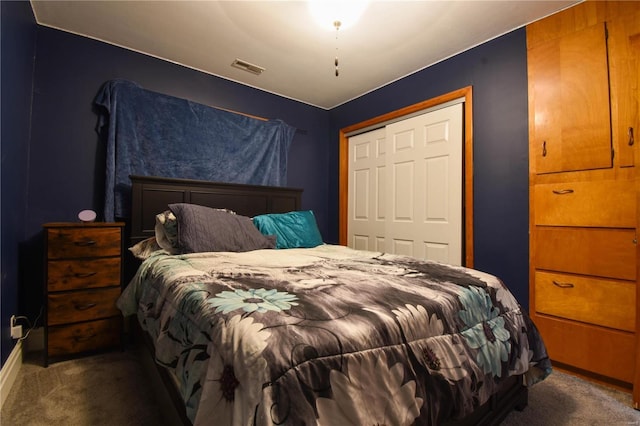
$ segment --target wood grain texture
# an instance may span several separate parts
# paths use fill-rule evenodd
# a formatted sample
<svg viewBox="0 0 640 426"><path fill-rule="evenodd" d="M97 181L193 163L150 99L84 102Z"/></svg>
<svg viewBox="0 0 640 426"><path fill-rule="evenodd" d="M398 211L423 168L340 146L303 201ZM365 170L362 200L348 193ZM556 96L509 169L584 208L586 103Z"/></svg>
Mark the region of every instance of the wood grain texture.
<svg viewBox="0 0 640 426"><path fill-rule="evenodd" d="M121 264L119 256L112 258L97 258L79 262L75 260L56 260L47 262L48 274L47 284L49 291L63 291L114 286L119 286L121 273Z"/></svg>
<svg viewBox="0 0 640 426"><path fill-rule="evenodd" d="M48 332L48 352L49 356L53 357L105 349L118 346L121 342L122 318L112 318L94 321L51 327Z"/></svg>
<svg viewBox="0 0 640 426"><path fill-rule="evenodd" d="M117 227L94 228L82 227L68 228L64 227L48 229L48 249L47 254L49 259L101 257L112 256L120 256L121 252L121 243L120 239L121 229Z"/></svg>
<svg viewBox="0 0 640 426"><path fill-rule="evenodd" d="M635 136L640 125L638 91L639 85L640 3L624 1L586 1L527 26L529 98L530 171L530 312L548 346L552 359L604 380L621 381L633 388L634 404L640 407L640 314L637 307L640 302L638 230L640 226L640 178L636 169L640 163L640 152L637 141L629 145L631 127ZM567 295L558 288L544 286L545 282L570 278L577 291ZM543 157L543 142L549 137L554 138Z"/></svg>
<svg viewBox="0 0 640 426"><path fill-rule="evenodd" d="M535 212L535 225L601 227L635 228L637 218L635 180L618 180L601 180L595 181L546 184L537 184L533 189Z"/></svg>
<svg viewBox="0 0 640 426"><path fill-rule="evenodd" d="M534 262L537 270L555 271L635 281L637 265L635 238L635 230L624 230L608 228L536 227L536 242Z"/></svg>
<svg viewBox="0 0 640 426"><path fill-rule="evenodd" d="M102 350L122 343L122 316L116 306L116 302L121 292L123 270L122 265L122 236L125 223L48 223L44 225L46 237L45 264L46 268L45 291L46 314L45 331L45 366L49 364L50 357L68 356L88 351Z"/></svg>
<svg viewBox="0 0 640 426"><path fill-rule="evenodd" d="M533 320L544 338L550 357L555 361L590 372L627 383L630 389L634 373L632 366L635 364L635 334L553 317L539 314L534 316Z"/></svg>
<svg viewBox="0 0 640 426"><path fill-rule="evenodd" d="M636 313L635 296L636 289L633 282L606 279L568 274L537 271L535 280L536 294L536 306L538 312L591 324L633 332L635 328Z"/></svg>

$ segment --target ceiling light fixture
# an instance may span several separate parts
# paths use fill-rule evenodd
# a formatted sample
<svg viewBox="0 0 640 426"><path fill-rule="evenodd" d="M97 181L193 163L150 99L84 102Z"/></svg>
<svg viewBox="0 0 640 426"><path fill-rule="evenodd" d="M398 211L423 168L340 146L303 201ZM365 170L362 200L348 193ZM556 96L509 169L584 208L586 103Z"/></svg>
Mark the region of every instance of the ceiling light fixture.
<svg viewBox="0 0 640 426"><path fill-rule="evenodd" d="M335 66L335 76L339 77L338 42L338 36L340 28L347 28L355 24L363 13L367 5L368 1L350 0L346 1L318 0L309 0L308 6L311 14L316 22L323 28L335 28L336 46L336 54L334 62Z"/></svg>
<svg viewBox="0 0 640 426"><path fill-rule="evenodd" d="M338 53L338 34L341 24L342 23L338 20L334 21L334 23L336 30L336 46L335 67L335 76L338 77L339 75L339 69L338 64L339 66Z"/></svg>
<svg viewBox="0 0 640 426"><path fill-rule="evenodd" d="M339 22L339 26L344 30L354 25L367 7L368 1L358 0L344 0L340 1L330 0L308 0L308 6L311 14L318 25L327 30L331 30L335 28L335 22Z"/></svg>
<svg viewBox="0 0 640 426"><path fill-rule="evenodd" d="M251 73L256 75L260 75L261 73L265 71L265 68L259 66L236 58L232 63L231 66Z"/></svg>

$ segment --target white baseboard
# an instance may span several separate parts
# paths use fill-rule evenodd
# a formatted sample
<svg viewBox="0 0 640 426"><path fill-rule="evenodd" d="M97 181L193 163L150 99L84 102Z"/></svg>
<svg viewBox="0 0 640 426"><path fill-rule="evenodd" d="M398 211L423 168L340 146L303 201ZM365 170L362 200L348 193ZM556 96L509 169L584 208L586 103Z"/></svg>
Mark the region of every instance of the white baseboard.
<svg viewBox="0 0 640 426"><path fill-rule="evenodd" d="M2 407L15 381L22 366L22 341L18 341L5 363L0 370L0 408Z"/></svg>

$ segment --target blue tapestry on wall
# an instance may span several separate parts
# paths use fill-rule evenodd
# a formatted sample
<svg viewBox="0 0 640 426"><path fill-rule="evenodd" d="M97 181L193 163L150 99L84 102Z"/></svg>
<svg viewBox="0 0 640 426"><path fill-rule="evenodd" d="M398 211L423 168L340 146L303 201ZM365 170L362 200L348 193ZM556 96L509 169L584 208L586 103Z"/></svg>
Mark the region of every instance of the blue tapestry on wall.
<svg viewBox="0 0 640 426"><path fill-rule="evenodd" d="M294 128L279 120L263 120L214 108L183 99L146 90L135 83L124 80L110 80L103 85L94 101L100 110L98 132L106 132L107 149L106 154L106 174L104 220L109 221L129 217L130 201L130 175L154 176L261 185L280 186L286 185L288 151L295 132Z"/></svg>

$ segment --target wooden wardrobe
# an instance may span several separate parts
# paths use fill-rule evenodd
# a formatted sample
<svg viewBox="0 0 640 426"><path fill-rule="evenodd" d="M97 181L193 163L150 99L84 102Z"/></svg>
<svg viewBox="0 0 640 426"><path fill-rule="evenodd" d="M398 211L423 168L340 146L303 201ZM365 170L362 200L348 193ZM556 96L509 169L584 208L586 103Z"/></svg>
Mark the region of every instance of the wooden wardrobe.
<svg viewBox="0 0 640 426"><path fill-rule="evenodd" d="M556 365L594 379L631 390L635 407L640 408L639 270L640 186L640 142L637 138L640 127L639 103L640 65L640 2L586 1L527 26L530 169L530 313L547 344L550 356Z"/></svg>

